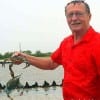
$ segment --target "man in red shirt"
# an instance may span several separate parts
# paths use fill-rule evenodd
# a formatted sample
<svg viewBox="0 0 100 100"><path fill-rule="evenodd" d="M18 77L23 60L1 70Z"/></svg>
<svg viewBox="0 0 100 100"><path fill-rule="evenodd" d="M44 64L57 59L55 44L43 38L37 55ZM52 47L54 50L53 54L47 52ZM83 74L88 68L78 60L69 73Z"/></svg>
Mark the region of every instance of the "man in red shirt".
<svg viewBox="0 0 100 100"><path fill-rule="evenodd" d="M99 34L96 32L94 30L89 24L89 23L91 16L90 10L88 5L82 1L78 0L80 1L73 1L68 4L67 5L65 8L65 13L68 24L72 32L72 35L68 37L63 40L60 46L51 56L53 60L54 61L59 64L63 65L64 69L64 75L63 88L63 92L64 100L72 100L70 99L77 100L100 100L100 34Z"/></svg>
<svg viewBox="0 0 100 100"><path fill-rule="evenodd" d="M58 49L53 53L52 53L51 57L45 58L36 57L25 54L26 53L15 52L14 55L25 57L30 63L31 64L39 68L44 69L54 69L58 67L59 65L63 65L64 71L63 90L63 96L64 100L100 100L100 34L95 31L89 23L91 18L91 14L90 9L87 3L81 0L73 0L66 5L65 9L65 13L66 19L70 28L72 32L72 35L64 39L61 43Z"/></svg>

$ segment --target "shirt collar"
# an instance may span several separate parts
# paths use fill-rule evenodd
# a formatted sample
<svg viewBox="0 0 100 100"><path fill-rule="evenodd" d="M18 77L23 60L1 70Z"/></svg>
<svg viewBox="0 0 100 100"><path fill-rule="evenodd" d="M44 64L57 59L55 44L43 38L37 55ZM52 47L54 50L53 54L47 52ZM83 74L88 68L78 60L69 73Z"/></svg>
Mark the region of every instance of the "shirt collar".
<svg viewBox="0 0 100 100"><path fill-rule="evenodd" d="M82 39L78 44L81 42L88 42L94 37L96 33L94 29L93 29L91 25L89 28ZM71 39L72 42L74 38L74 37L72 34Z"/></svg>
<svg viewBox="0 0 100 100"><path fill-rule="evenodd" d="M76 44L74 44L74 39L73 35L71 35L70 40L71 44L72 42L72 47L73 47L81 43L83 43L91 41L91 40L96 34L95 30L92 28L92 27L91 25L85 34L81 41Z"/></svg>
<svg viewBox="0 0 100 100"><path fill-rule="evenodd" d="M80 41L83 42L88 42L93 38L96 33L94 29L93 29L91 25L85 34L82 40Z"/></svg>

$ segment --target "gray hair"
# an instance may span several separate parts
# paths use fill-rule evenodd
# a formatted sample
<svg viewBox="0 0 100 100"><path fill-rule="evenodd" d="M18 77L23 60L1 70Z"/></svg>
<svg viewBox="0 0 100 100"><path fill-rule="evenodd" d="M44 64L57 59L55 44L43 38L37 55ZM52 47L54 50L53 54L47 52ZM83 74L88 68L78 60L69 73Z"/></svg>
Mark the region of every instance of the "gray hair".
<svg viewBox="0 0 100 100"><path fill-rule="evenodd" d="M66 9L68 5L72 4L76 5L75 4L79 3L83 3L85 5L87 13L90 14L91 12L90 13L90 8L88 4L83 0L74 0L70 2L65 6L65 11L66 13Z"/></svg>

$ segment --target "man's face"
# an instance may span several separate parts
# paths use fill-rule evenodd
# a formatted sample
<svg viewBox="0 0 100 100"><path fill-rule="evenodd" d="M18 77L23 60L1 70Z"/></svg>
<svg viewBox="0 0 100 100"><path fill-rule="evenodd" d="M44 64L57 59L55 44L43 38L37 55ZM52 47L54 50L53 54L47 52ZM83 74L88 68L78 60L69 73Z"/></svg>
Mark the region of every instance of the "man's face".
<svg viewBox="0 0 100 100"><path fill-rule="evenodd" d="M89 22L91 17L91 14L88 14L86 10L85 5L82 3L76 3L75 5L73 4L69 4L66 8L66 12L65 13L67 20L69 26L73 33L74 32L79 32L83 31L84 32L85 30L86 32L89 26Z"/></svg>

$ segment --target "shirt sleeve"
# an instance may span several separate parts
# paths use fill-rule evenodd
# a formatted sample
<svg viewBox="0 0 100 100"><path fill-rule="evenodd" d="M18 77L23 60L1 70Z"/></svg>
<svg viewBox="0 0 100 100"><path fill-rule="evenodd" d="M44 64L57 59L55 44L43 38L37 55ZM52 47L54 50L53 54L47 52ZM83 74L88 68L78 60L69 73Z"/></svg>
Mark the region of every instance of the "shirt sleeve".
<svg viewBox="0 0 100 100"><path fill-rule="evenodd" d="M61 51L60 46L58 49L51 54L51 59L55 62L61 65L62 63Z"/></svg>
<svg viewBox="0 0 100 100"><path fill-rule="evenodd" d="M64 64L62 63L63 61L63 53L65 48L67 44L66 44L68 39L72 36L68 36L70 37L65 37L61 42L59 47L51 54L51 58L52 60L60 65Z"/></svg>

